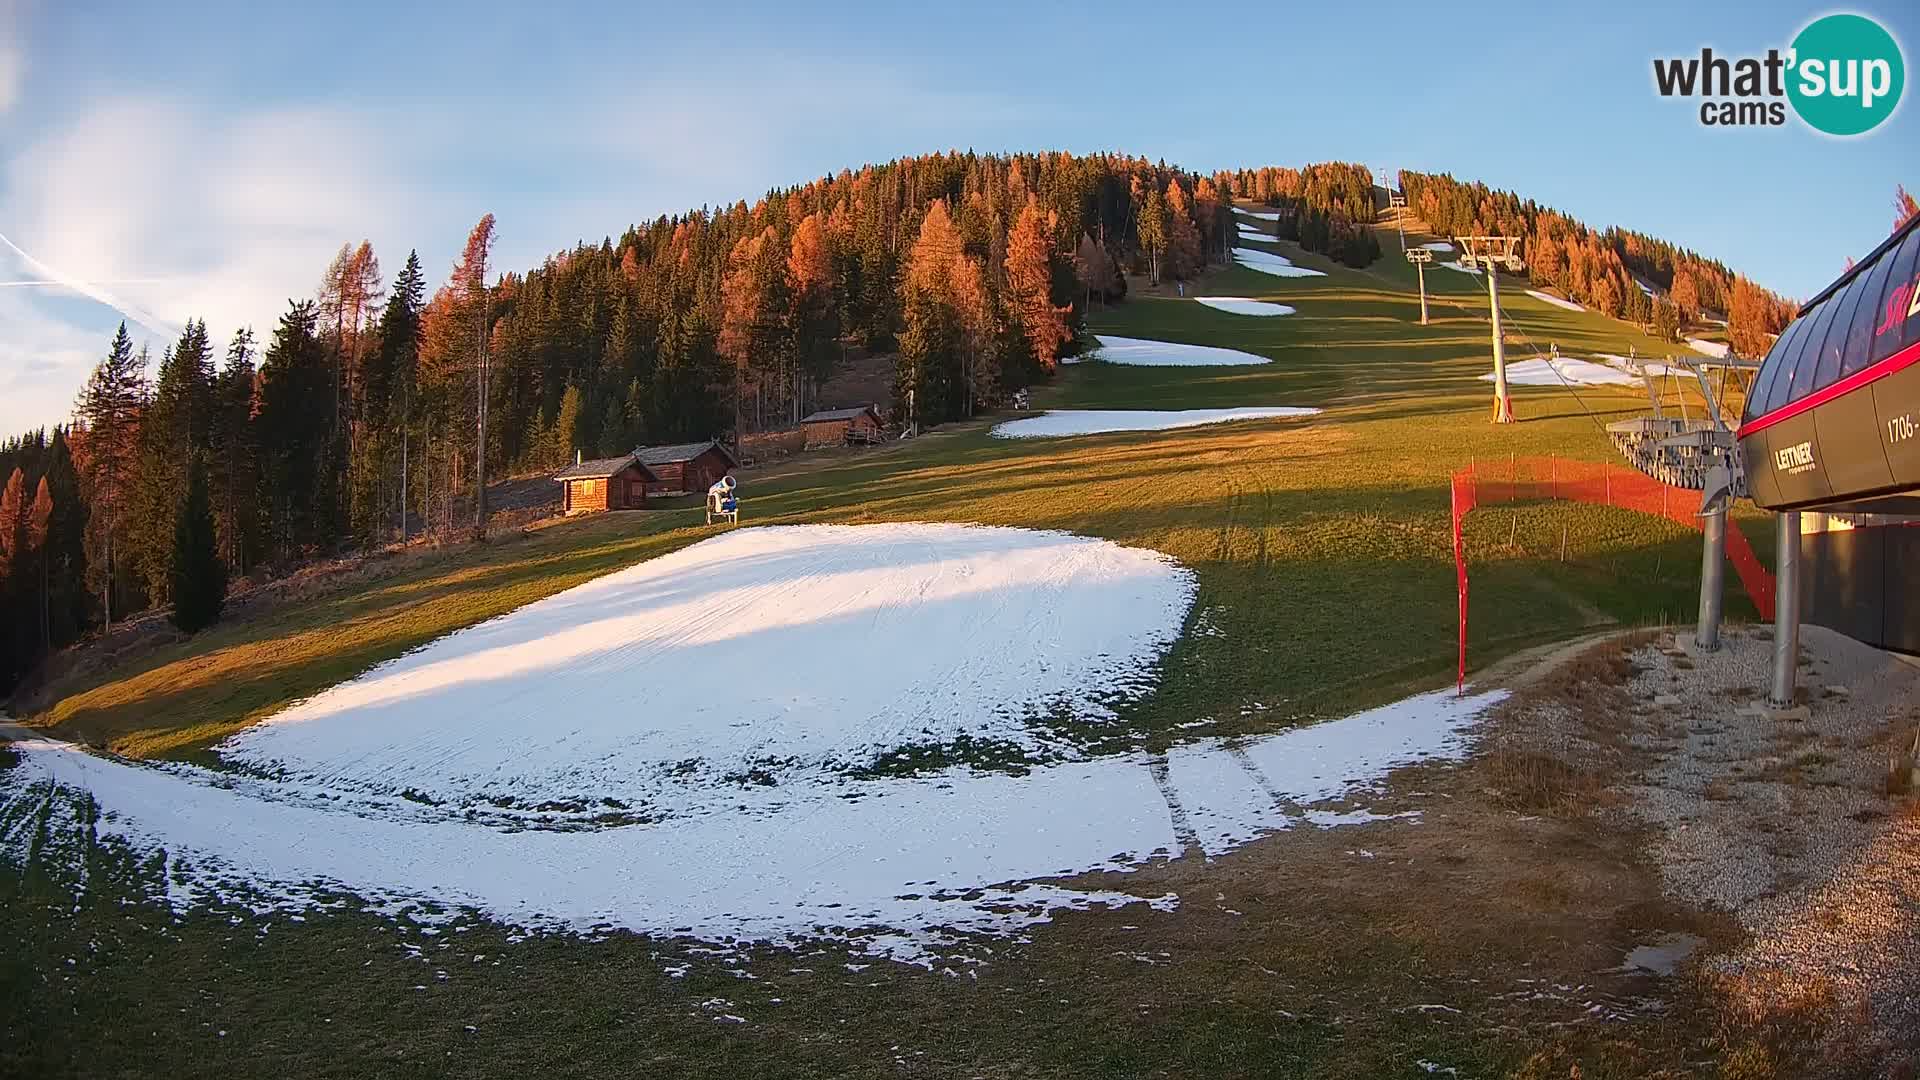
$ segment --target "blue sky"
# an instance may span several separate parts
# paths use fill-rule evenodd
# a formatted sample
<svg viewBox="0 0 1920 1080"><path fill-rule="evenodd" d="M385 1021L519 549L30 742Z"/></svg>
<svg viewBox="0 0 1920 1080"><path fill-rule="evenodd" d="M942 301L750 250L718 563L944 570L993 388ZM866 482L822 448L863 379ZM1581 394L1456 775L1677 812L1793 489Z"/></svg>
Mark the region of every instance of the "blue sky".
<svg viewBox="0 0 1920 1080"><path fill-rule="evenodd" d="M133 4L0 0L0 231L38 264L0 245L0 282L62 276L78 288L0 287L0 433L60 420L125 309L157 352L181 319L204 316L220 341L246 323L265 335L290 296L307 296L340 243L370 238L389 275L416 246L437 286L471 223L487 211L499 216L498 266L521 269L577 239L616 234L627 222L744 197L860 163L937 149L1119 149L1202 169L1334 159L1451 172L1522 192L1598 226L1624 224L1689 245L1791 295L1809 296L1887 233L1895 182L1920 187L1920 111L1911 101L1870 137L1839 142L1802 128L1714 130L1700 127L1693 104L1658 99L1650 75L1653 56L1764 52L1831 7L1788 3L1612 3L1570 15L1536 3L1268 5L1263 9L1108 2L1100 5L871 5L467 3L446 12L389 2ZM1920 14L1903 1L1849 7L1889 25L1915 63Z"/></svg>

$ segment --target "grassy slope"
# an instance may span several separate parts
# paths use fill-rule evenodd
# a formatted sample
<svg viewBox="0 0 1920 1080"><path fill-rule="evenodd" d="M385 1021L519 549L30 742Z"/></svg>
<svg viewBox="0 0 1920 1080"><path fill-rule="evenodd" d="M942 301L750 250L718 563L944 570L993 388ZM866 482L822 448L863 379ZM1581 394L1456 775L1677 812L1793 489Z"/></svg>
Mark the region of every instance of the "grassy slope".
<svg viewBox="0 0 1920 1080"><path fill-rule="evenodd" d="M1281 279L1237 267L1217 272L1191 292L1279 299L1300 309L1293 317L1245 317L1150 293L1092 317L1093 330L1246 349L1273 358L1271 366L1209 369L1071 366L1036 398L1038 407L1319 405L1328 411L1314 420L1051 440L994 440L984 424L962 425L879 453L796 460L747 479L748 522L951 520L1070 530L1166 551L1198 570L1203 588L1195 612L1221 633L1187 635L1166 660L1162 692L1129 712L1125 738L1151 741L1196 718L1233 731L1373 704L1451 671L1456 628L1445 478L1469 461L1544 454L1615 460L1600 424L1645 410L1643 391L1516 389L1517 425L1487 424L1486 331L1476 281L1448 271L1432 271L1433 324L1419 327L1408 266L1391 257L1360 273L1279 244L1297 262L1329 271L1327 278ZM687 511L579 520L201 635L82 684L33 722L135 756L189 756L278 708L450 631L707 535ZM1469 645L1474 662L1607 619L1630 622L1674 619L1691 610L1698 554L1693 532L1644 515L1565 503L1490 508L1469 518L1475 604ZM1576 352L1654 350L1657 344L1618 322L1548 306L1514 289L1505 309L1520 332Z"/></svg>
<svg viewBox="0 0 1920 1080"><path fill-rule="evenodd" d="M1514 920L1565 910L1548 937L1607 951L1605 909L1562 878L1632 858L1574 831L1535 838L1500 819L1470 840L1436 817L1433 827L1378 832L1366 845L1439 844L1406 854L1405 889L1441 903L1447 918L1425 921L1375 895L1377 878L1326 879L1252 862L1168 865L1166 886L1193 900L1174 921L1121 912L1065 918L1027 943L1004 943L976 981L889 966L855 971L836 950L756 954L753 983L680 941L525 939L486 924L427 940L377 917L343 912L300 923L221 910L174 917L152 902L155 872L87 840L82 861L46 857L0 879L0 905L14 927L0 953L0 1074L339 1075L923 1075L1402 1075L1417 1055L1451 1061L1476 1076L1525 1055L1526 1043L1404 1011L1405 1001L1434 1001L1455 976L1533 960ZM1043 405L1322 405L1316 420L1038 442L1000 441L968 424L879 450L799 459L748 478L748 522L943 519L1068 529L1168 551L1195 567L1203 585L1194 629L1168 656L1161 693L1127 714L1129 736L1151 743L1198 716L1227 731L1278 726L1297 713L1337 712L1445 677L1453 658L1454 596L1444 478L1466 461L1541 452L1610 460L1606 439L1570 394L1519 389L1520 425L1486 423L1485 324L1441 303L1425 329L1391 258L1371 272L1289 281L1234 268L1205 283L1205 292L1278 298L1301 308L1296 317L1255 320L1148 295L1094 318L1096 329L1248 348L1277 362L1248 370L1069 369L1041 395ZM218 629L79 684L38 722L141 756L192 756L237 727L441 634L707 535L685 511L571 521ZM1593 619L1652 620L1690 610L1698 547L1681 526L1622 512L1548 503L1474 515L1474 659L1577 630ZM1529 335L1616 352L1636 339L1616 325L1518 297L1510 309ZM1570 854L1519 895L1476 879L1501 843ZM1322 866L1351 867L1352 833L1293 836L1278 861L1324 846ZM1637 391L1583 392L1605 419L1640 409ZM714 1023L708 998L753 1016L751 1027ZM1178 963L1146 967L1134 951L1170 948ZM1464 932L1450 923L1475 897L1486 904ZM677 958L694 961L683 980L660 970ZM1478 300L1468 279L1435 288Z"/></svg>

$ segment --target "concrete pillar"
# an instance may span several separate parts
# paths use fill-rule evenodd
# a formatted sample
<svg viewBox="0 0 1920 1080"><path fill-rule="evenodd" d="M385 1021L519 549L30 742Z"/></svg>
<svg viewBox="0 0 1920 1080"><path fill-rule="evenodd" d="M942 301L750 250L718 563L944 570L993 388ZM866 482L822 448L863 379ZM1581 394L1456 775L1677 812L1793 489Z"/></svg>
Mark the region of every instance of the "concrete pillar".
<svg viewBox="0 0 1920 1080"><path fill-rule="evenodd" d="M1703 552L1699 606L1695 642L1702 651L1710 652L1718 649L1724 589L1726 509L1721 506L1702 514Z"/></svg>
<svg viewBox="0 0 1920 1080"><path fill-rule="evenodd" d="M1775 621L1769 703L1776 708L1791 708L1794 703L1796 687L1800 612L1800 515L1798 511L1785 511L1778 515L1776 539Z"/></svg>

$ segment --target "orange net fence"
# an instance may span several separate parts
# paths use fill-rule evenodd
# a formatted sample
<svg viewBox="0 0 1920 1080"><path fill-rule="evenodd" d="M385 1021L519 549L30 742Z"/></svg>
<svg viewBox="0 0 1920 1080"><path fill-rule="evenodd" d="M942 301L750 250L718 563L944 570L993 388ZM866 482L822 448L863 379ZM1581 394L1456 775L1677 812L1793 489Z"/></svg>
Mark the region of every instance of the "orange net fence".
<svg viewBox="0 0 1920 1080"><path fill-rule="evenodd" d="M1465 685L1469 583L1462 527L1464 516L1476 507L1504 502L1566 500L1607 506L1658 515L1698 530L1704 525L1698 514L1702 493L1668 485L1625 466L1548 457L1514 457L1503 461L1479 462L1452 475L1452 531L1458 586L1458 683ZM1763 620L1772 620L1774 609L1774 580L1731 517L1726 522L1726 555Z"/></svg>

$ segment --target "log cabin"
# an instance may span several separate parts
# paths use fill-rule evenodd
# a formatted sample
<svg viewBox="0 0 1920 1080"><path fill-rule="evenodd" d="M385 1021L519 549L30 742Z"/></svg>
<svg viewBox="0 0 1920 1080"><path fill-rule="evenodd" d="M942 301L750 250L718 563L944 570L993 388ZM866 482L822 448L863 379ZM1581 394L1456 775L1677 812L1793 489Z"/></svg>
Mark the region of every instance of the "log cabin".
<svg viewBox="0 0 1920 1080"><path fill-rule="evenodd" d="M804 447L808 449L852 443L874 443L880 440L881 419L872 405L850 408L817 411L803 418Z"/></svg>
<svg viewBox="0 0 1920 1080"><path fill-rule="evenodd" d="M569 515L596 511L644 508L647 494L657 477L642 464L637 452L618 457L578 462L556 474L555 479L562 484L563 512Z"/></svg>
<svg viewBox="0 0 1920 1080"><path fill-rule="evenodd" d="M644 489L648 496L664 496L704 493L711 484L737 467L737 458L716 439L702 442L641 448L635 452L637 460L651 476Z"/></svg>

